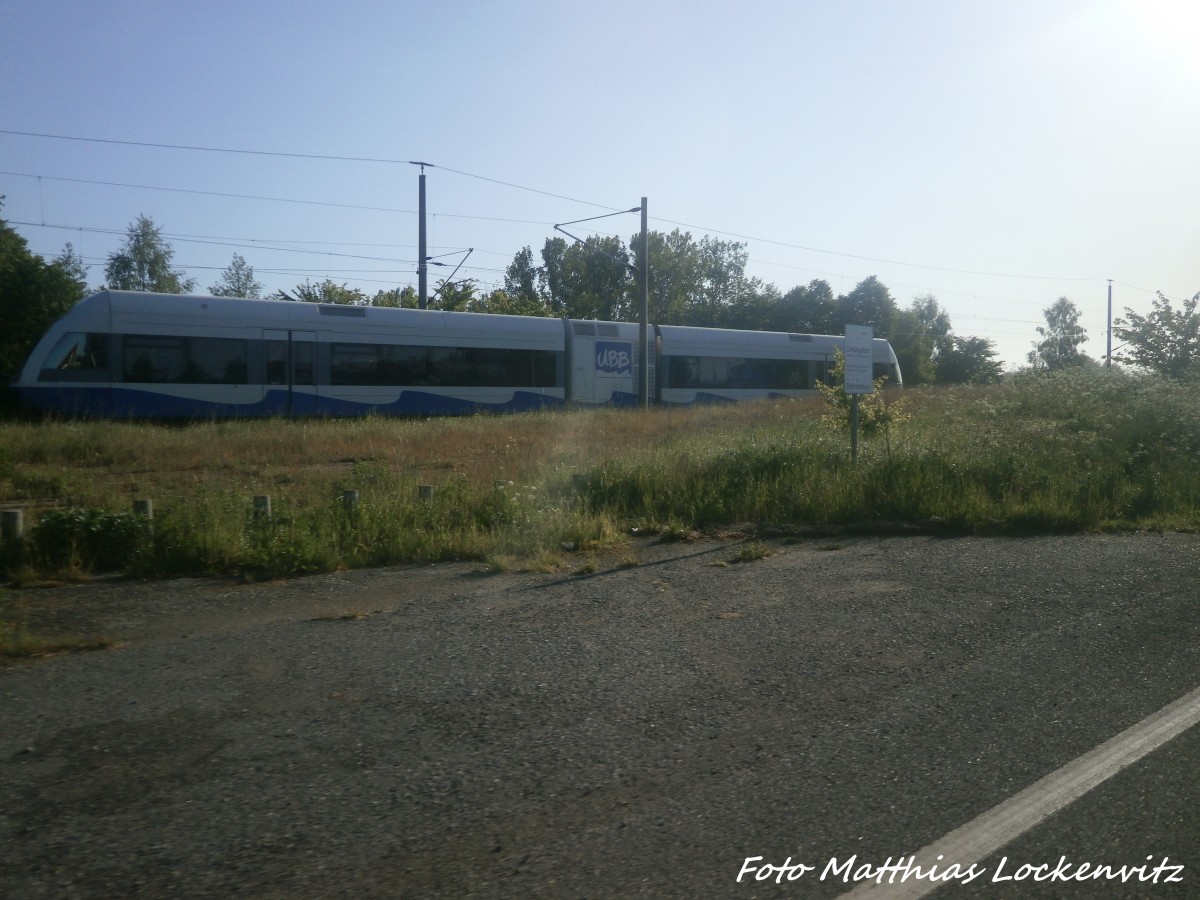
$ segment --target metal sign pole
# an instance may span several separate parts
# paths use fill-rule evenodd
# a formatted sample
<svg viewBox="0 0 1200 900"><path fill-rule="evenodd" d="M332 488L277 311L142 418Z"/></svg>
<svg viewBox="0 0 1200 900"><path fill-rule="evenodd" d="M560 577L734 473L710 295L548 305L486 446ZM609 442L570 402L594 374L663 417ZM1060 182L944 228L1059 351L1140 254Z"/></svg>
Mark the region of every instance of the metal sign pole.
<svg viewBox="0 0 1200 900"><path fill-rule="evenodd" d="M845 325L844 349L844 389L851 401L851 451L852 463L856 463L857 455L859 424L859 394L874 392L873 371L873 329L868 326L849 325Z"/></svg>
<svg viewBox="0 0 1200 900"><path fill-rule="evenodd" d="M851 453L852 463L856 464L857 458L859 423L859 394L856 393L851 395Z"/></svg>

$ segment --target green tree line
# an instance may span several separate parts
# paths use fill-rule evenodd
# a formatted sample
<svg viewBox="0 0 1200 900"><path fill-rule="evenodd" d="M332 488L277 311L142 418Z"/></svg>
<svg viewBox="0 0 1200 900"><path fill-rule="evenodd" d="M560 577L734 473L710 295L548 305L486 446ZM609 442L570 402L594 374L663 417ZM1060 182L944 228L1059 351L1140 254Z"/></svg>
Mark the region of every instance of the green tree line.
<svg viewBox="0 0 1200 900"><path fill-rule="evenodd" d="M819 278L785 291L745 273L749 259L746 244L678 230L648 233L649 320L654 323L804 333L842 334L847 323L870 326L895 349L906 384L985 383L1001 377L993 340L984 337L954 334L950 317L933 295L921 295L902 307L875 275L864 279L846 294L836 294L828 282ZM537 258L529 245L518 251L506 269L502 287L485 292L474 279L441 280L427 301L430 309L636 322L640 309L637 275L640 234L625 241L609 234L571 243L559 236L546 239ZM0 372L10 381L40 334L87 291L85 268L70 244L50 263L30 252L25 241L0 218L0 309L7 327L0 344ZM1200 293L1176 309L1160 294L1149 316L1127 311L1113 332L1125 343L1119 361L1177 378L1200 371ZM152 219L141 215L128 228L124 245L108 256L102 288L175 293L191 293L198 283L173 266L174 251ZM1074 304L1065 296L1045 310L1046 323L1027 359L1034 370L1097 364L1078 350L1087 337ZM274 292L271 299L416 309L420 300L411 285L368 293L328 279ZM264 290L247 261L237 253L208 292L215 296L259 298Z"/></svg>

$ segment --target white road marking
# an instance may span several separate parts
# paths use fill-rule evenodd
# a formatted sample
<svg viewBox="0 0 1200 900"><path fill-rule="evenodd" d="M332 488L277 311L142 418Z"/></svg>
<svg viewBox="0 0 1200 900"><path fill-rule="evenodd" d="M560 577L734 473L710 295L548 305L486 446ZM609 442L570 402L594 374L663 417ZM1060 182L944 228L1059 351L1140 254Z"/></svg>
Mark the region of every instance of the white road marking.
<svg viewBox="0 0 1200 900"><path fill-rule="evenodd" d="M1200 691L1199 687L1118 735L1045 777L1011 798L915 853L916 864L927 871L935 863L940 873L955 863L965 869L981 861L1120 771L1200 722ZM879 884L864 881L841 898L885 898L889 900L915 900L941 887L943 883L910 877L905 883Z"/></svg>

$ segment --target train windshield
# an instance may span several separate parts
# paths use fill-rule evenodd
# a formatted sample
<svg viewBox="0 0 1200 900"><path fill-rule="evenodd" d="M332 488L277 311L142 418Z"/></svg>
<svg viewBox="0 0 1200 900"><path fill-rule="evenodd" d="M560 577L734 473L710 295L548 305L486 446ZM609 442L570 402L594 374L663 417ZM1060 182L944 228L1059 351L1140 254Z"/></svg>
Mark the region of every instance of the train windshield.
<svg viewBox="0 0 1200 900"><path fill-rule="evenodd" d="M109 375L108 335L103 333L87 333L73 332L64 335L55 345L44 361L39 377L39 381L106 381Z"/></svg>
<svg viewBox="0 0 1200 900"><path fill-rule="evenodd" d="M891 387L902 384L898 365L894 363L885 363L875 362L873 365L873 379L877 379L883 376L887 378L886 386Z"/></svg>

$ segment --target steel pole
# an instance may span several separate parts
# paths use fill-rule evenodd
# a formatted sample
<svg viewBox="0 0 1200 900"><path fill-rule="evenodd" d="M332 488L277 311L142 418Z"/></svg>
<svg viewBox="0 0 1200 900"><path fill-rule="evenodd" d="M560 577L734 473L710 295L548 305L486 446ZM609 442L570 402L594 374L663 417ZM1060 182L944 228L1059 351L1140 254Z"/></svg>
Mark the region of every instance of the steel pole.
<svg viewBox="0 0 1200 900"><path fill-rule="evenodd" d="M1107 338L1106 367L1111 368L1112 358L1112 280L1108 279L1108 286L1107 320Z"/></svg>
<svg viewBox="0 0 1200 900"><path fill-rule="evenodd" d="M649 276L648 216L647 197L641 197L641 259L639 269L640 316L639 327L639 347L640 359L639 398L641 407L645 409L649 407L649 351L648 328Z"/></svg>
<svg viewBox="0 0 1200 900"><path fill-rule="evenodd" d="M426 213L426 178L423 165L419 179L419 261L417 270L419 283L419 308L423 310L427 308L427 258Z"/></svg>

